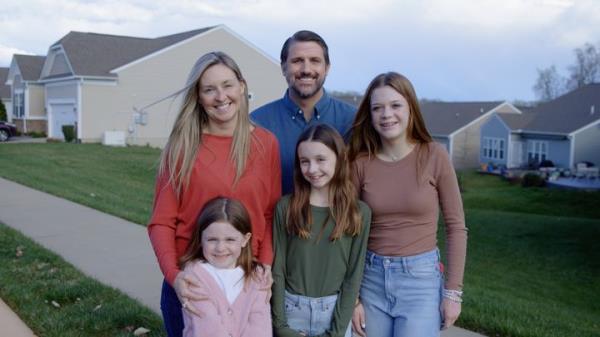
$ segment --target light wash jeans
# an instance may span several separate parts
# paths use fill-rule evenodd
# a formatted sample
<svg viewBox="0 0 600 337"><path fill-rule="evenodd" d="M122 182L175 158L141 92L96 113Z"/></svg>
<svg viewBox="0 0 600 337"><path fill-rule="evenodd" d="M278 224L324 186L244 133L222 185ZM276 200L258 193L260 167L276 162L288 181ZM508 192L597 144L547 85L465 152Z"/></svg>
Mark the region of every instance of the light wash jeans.
<svg viewBox="0 0 600 337"><path fill-rule="evenodd" d="M366 328L367 337L436 337L440 335L441 319L440 306L443 281L439 265L439 253L437 249L414 256L400 257L389 257L377 255L370 251L367 252L365 269L360 292L360 297L365 310Z"/></svg>
<svg viewBox="0 0 600 337"><path fill-rule="evenodd" d="M290 328L305 334L307 336L313 336L321 334L330 328L333 313L338 296L334 295L316 298L292 294L286 291L285 294L285 311L288 325ZM351 337L351 324L349 324L344 337Z"/></svg>

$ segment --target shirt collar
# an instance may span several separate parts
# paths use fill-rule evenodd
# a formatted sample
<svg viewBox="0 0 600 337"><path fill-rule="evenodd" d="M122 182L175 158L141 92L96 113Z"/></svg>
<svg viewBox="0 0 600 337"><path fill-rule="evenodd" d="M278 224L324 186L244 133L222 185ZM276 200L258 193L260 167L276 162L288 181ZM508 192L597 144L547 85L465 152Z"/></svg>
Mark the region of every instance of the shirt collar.
<svg viewBox="0 0 600 337"><path fill-rule="evenodd" d="M323 88L323 94L315 106L315 111L314 116L318 118L323 114L327 107L330 103L332 99L330 95ZM292 117L302 114L301 108L290 98L289 93L289 89L287 89L283 98L283 102Z"/></svg>

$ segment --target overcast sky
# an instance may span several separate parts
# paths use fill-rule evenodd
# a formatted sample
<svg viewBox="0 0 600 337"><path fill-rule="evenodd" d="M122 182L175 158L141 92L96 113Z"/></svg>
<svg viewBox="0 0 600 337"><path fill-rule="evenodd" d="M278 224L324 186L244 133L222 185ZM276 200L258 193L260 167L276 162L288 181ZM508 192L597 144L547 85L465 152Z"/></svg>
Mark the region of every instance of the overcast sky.
<svg viewBox="0 0 600 337"><path fill-rule="evenodd" d="M0 66L9 66L13 53L45 55L49 46L70 31L79 31L145 37L157 37L223 23L277 60L283 41L297 30L310 29L322 35L329 45L332 64L325 86L329 90L362 92L373 77L379 73L392 70L405 74L414 84L419 97L451 101L470 100L533 100L532 88L538 69L554 65L565 75L566 67L574 61L573 49L589 42L598 45L600 41L600 0L456 0L452 1L436 0L395 1L391 0L165 0L19 0L2 2L0 9Z"/></svg>

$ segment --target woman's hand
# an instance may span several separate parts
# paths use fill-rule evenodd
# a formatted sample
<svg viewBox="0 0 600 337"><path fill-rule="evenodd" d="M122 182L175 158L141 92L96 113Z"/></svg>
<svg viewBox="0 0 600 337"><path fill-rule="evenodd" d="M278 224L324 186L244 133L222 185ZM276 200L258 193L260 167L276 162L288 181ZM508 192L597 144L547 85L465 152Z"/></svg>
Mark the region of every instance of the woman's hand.
<svg viewBox="0 0 600 337"><path fill-rule="evenodd" d="M456 302L451 300L447 298L443 298L441 305L441 309L443 321L443 325L442 329L447 329L453 325L458 318L461 312L461 303Z"/></svg>
<svg viewBox="0 0 600 337"><path fill-rule="evenodd" d="M194 306L189 303L190 300L195 301L199 301L209 299L205 296L203 296L195 292L193 288L201 288L202 284L198 278L194 275L188 272L182 271L177 274L177 275L174 281L173 287L181 303L183 308L189 312L199 317L202 317L203 313Z"/></svg>
<svg viewBox="0 0 600 337"><path fill-rule="evenodd" d="M366 328L366 323L364 309L362 303L359 302L355 307L354 310L352 318L352 327L354 331L355 332L360 336L365 337L366 333L364 329Z"/></svg>
<svg viewBox="0 0 600 337"><path fill-rule="evenodd" d="M261 283L265 284L265 288L261 290L264 290L268 292L266 299L266 303L269 303L272 293L272 289L273 279L272 275L271 266L267 264L263 265L264 271L262 275L261 276Z"/></svg>

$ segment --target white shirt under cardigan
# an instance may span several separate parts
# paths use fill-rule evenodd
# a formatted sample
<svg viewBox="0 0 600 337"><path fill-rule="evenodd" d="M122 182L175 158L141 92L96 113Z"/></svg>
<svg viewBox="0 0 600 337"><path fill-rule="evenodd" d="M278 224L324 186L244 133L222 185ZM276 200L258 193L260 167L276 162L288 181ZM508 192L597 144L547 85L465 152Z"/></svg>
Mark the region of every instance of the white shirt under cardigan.
<svg viewBox="0 0 600 337"><path fill-rule="evenodd" d="M229 304L234 304L233 303L242 290L244 283L244 272L242 268L238 267L230 269L223 269L215 267L209 263L202 263L201 265L214 279L223 291L225 294Z"/></svg>

